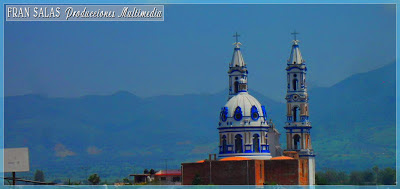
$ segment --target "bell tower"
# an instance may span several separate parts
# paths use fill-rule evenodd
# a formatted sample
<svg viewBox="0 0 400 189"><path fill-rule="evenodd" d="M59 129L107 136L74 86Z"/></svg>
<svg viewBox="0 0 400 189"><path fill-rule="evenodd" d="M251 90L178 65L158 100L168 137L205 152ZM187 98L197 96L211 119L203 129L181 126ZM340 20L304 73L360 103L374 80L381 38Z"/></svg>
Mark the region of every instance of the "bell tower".
<svg viewBox="0 0 400 189"><path fill-rule="evenodd" d="M285 98L287 103L287 120L284 128L286 129L287 147L284 154L293 153L297 153L303 168L303 175L307 181L303 184L315 185L315 156L312 148L310 131L312 127L309 118L309 109L307 88L306 81L306 76L307 68L301 54L299 47L299 40L296 39L297 32L293 32L294 38L290 56L288 60L286 69L287 73L287 93ZM304 169L305 166L309 169Z"/></svg>
<svg viewBox="0 0 400 189"><path fill-rule="evenodd" d="M230 61L228 73L229 77L229 99L237 94L243 90L243 87L245 87L247 91L247 73L248 75L247 67L244 61L242 54L240 50L240 45L243 45L238 41L238 37L240 36L236 31L235 35L232 36L236 38L236 42L232 45L236 45L235 46L231 62Z"/></svg>

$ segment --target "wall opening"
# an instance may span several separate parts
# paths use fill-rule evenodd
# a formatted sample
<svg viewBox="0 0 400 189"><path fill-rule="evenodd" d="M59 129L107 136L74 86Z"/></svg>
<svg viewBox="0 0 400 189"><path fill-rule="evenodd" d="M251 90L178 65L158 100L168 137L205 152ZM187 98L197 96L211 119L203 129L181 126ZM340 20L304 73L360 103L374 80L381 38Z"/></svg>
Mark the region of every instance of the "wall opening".
<svg viewBox="0 0 400 189"><path fill-rule="evenodd" d="M294 107L293 110L293 122L295 122L299 120L299 116L300 110L298 107Z"/></svg>
<svg viewBox="0 0 400 189"><path fill-rule="evenodd" d="M239 84L238 81L235 81L234 84L234 92L237 93L238 93Z"/></svg>
<svg viewBox="0 0 400 189"><path fill-rule="evenodd" d="M226 137L225 134L222 138L222 153L226 153L227 151L227 144Z"/></svg>
<svg viewBox="0 0 400 189"><path fill-rule="evenodd" d="M239 134L238 133L235 137L235 152L238 153L243 153L242 142L242 136Z"/></svg>
<svg viewBox="0 0 400 189"><path fill-rule="evenodd" d="M293 90L296 91L297 89L298 84L298 80L297 79L293 79Z"/></svg>
<svg viewBox="0 0 400 189"><path fill-rule="evenodd" d="M297 150L299 149L300 140L300 136L296 134L296 136L295 134L293 138L294 144L293 142L294 146L294 149Z"/></svg>
<svg viewBox="0 0 400 189"><path fill-rule="evenodd" d="M254 134L253 137L253 150L254 152L258 152L259 154L260 150L259 141L259 136L258 134Z"/></svg>

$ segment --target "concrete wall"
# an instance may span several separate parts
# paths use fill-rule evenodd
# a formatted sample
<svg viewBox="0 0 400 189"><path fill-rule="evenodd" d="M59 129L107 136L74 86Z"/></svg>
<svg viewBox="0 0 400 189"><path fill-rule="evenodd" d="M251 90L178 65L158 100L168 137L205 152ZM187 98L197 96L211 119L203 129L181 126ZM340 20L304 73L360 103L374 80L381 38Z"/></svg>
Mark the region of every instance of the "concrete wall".
<svg viewBox="0 0 400 189"><path fill-rule="evenodd" d="M273 127L276 127L272 124L271 128L269 128L268 135L268 143L270 152L272 157L282 156L282 150L280 146L279 137L280 139L280 133Z"/></svg>
<svg viewBox="0 0 400 189"><path fill-rule="evenodd" d="M309 184L314 185L315 185L315 159L314 157L310 157L309 160L309 169L308 167L309 173Z"/></svg>

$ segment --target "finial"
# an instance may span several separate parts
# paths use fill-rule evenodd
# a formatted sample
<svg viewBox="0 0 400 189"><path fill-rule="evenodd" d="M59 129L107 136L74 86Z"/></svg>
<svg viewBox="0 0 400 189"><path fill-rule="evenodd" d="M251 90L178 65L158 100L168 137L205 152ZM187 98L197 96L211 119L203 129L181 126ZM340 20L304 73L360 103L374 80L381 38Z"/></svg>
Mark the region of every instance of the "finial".
<svg viewBox="0 0 400 189"><path fill-rule="evenodd" d="M232 36L235 37L236 40L234 44L232 45L236 45L236 46L238 49L241 44L238 40L238 36L239 38L240 36L237 32Z"/></svg>
<svg viewBox="0 0 400 189"><path fill-rule="evenodd" d="M236 38L236 44L238 41L238 37L240 37L240 36L237 32L232 36Z"/></svg>
<svg viewBox="0 0 400 189"><path fill-rule="evenodd" d="M296 36L296 35L300 33L296 32L296 30L293 30L295 31L290 34L294 35L294 41L297 41Z"/></svg>
<svg viewBox="0 0 400 189"><path fill-rule="evenodd" d="M295 31L290 34L294 35L294 40L293 41L294 45L296 45L301 41L297 40L296 36L297 38L297 34L299 34L300 33L296 32L296 30L293 30Z"/></svg>

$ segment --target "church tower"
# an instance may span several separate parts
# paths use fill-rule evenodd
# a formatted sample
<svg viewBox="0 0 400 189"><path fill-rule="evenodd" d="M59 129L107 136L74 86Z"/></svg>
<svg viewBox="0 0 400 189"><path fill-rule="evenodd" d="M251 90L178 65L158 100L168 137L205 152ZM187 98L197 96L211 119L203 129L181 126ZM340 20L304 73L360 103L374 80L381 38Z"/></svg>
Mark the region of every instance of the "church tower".
<svg viewBox="0 0 400 189"><path fill-rule="evenodd" d="M303 175L304 177L304 184L315 185L315 156L312 148L310 131L312 127L309 118L309 109L307 88L306 81L306 74L307 70L304 59L302 57L299 47L299 41L295 38L298 33L293 32L294 38L290 56L288 60L286 69L287 73L287 92L286 96L287 106L287 120L284 128L286 129L287 147L284 154L296 153L299 157Z"/></svg>
<svg viewBox="0 0 400 189"><path fill-rule="evenodd" d="M235 46L231 62L230 61L228 73L229 77L229 99L234 96L238 94L240 92L244 90L240 88L240 84L242 84L242 87L246 87L246 91L247 89L247 75L248 73L247 68L240 50L240 46L241 44L238 40L239 35L237 33L233 36L236 38L236 42L234 44Z"/></svg>
<svg viewBox="0 0 400 189"><path fill-rule="evenodd" d="M248 93L247 78L248 72L240 48L241 43L238 40L238 36L237 32L234 36L237 40L234 44L234 50L232 59L229 65L228 75L229 79L229 98L225 105L221 107L220 118L218 125L219 135L219 158L238 158L259 159L266 160L281 154L281 150L279 142L279 133L272 122L267 120L267 114L266 107L260 104L260 102L254 97Z"/></svg>

